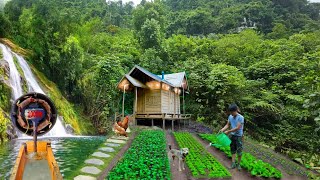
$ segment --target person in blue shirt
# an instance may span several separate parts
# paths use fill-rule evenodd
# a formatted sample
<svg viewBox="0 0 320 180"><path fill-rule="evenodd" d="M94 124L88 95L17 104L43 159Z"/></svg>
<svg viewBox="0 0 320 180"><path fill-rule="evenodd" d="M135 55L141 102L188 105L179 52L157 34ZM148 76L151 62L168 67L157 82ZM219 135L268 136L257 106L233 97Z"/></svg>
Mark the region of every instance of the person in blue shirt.
<svg viewBox="0 0 320 180"><path fill-rule="evenodd" d="M231 134L231 142L230 147L232 156L232 160L231 169L238 168L238 170L241 170L241 166L240 166L242 154L243 144L242 140L243 134L244 121L244 117L240 114L239 113L239 109L237 105L235 104L231 104L228 109L230 113L227 123L219 132L222 132L226 134ZM236 157L236 152L238 156L238 162L235 161ZM230 126L231 126L231 130L228 130Z"/></svg>

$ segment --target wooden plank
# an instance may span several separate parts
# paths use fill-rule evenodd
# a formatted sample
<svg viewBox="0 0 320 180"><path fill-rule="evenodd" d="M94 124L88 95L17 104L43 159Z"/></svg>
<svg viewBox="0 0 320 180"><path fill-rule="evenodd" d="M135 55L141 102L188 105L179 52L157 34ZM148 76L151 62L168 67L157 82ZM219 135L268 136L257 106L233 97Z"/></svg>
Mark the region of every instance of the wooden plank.
<svg viewBox="0 0 320 180"><path fill-rule="evenodd" d="M172 132L174 132L174 120L172 120Z"/></svg>
<svg viewBox="0 0 320 180"><path fill-rule="evenodd" d="M20 148L18 155L16 159L16 162L13 168L11 175L10 180L22 180L23 176L23 173L26 161L25 151L25 147L23 147L27 145L25 144L24 146L23 144Z"/></svg>
<svg viewBox="0 0 320 180"><path fill-rule="evenodd" d="M166 119L162 118L163 122L163 130L165 130L165 120Z"/></svg>
<svg viewBox="0 0 320 180"><path fill-rule="evenodd" d="M125 84L123 88L124 92L123 90L123 95L122 108L122 120L124 117L124 109L125 95Z"/></svg>
<svg viewBox="0 0 320 180"><path fill-rule="evenodd" d="M160 112L163 113L162 108L162 82L160 82L160 103L159 101L160 108Z"/></svg>
<svg viewBox="0 0 320 180"><path fill-rule="evenodd" d="M162 113L166 113L170 112L169 103L169 93L168 93L169 91L162 90L161 96L162 98L161 104L162 108L162 112L161 110Z"/></svg>
<svg viewBox="0 0 320 180"><path fill-rule="evenodd" d="M177 113L176 104L176 96L174 92L173 94L173 98L174 102L173 101L174 104L174 108L173 106L174 112L175 113Z"/></svg>
<svg viewBox="0 0 320 180"><path fill-rule="evenodd" d="M161 97L160 90L147 90L145 94L146 98L145 99L145 112L150 113L161 113Z"/></svg>
<svg viewBox="0 0 320 180"><path fill-rule="evenodd" d="M168 111L166 112L171 113L171 105L170 107L171 103L171 95L172 94L168 93L168 103L167 101Z"/></svg>
<svg viewBox="0 0 320 180"><path fill-rule="evenodd" d="M163 130L165 130L165 114L162 114L163 124Z"/></svg>
<svg viewBox="0 0 320 180"><path fill-rule="evenodd" d="M135 88L135 99L134 103L135 101L134 108L134 113L136 113L138 108L137 109L138 104L137 100L138 102L138 91L136 86Z"/></svg>
<svg viewBox="0 0 320 180"><path fill-rule="evenodd" d="M60 173L59 167L54 157L53 150L52 152L51 144L47 144L47 156L48 164L51 170L51 175L52 179L57 180L61 180L63 179L61 174Z"/></svg>

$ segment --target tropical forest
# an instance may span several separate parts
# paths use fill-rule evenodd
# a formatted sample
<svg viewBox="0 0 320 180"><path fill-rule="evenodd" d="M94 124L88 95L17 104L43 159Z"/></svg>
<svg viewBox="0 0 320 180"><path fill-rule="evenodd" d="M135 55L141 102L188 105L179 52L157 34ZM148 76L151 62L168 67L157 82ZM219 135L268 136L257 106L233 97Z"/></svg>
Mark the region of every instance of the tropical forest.
<svg viewBox="0 0 320 180"><path fill-rule="evenodd" d="M26 172L20 176L27 180L37 179L32 168L38 166L38 176L48 180L47 171L56 171L58 166L57 176L52 175L52 179L73 179L77 180L106 179L171 179L175 180L194 179L320 179L320 1L310 0L146 0L137 1L109 0L0 0L0 179L18 179L19 172ZM38 135L33 151L38 152L44 139L47 148L46 161L52 161L47 170L38 162L31 167L29 143ZM240 132L242 140L234 140ZM31 117L27 112L34 112ZM43 111L45 116L40 117ZM26 160L20 161L23 156Z"/></svg>

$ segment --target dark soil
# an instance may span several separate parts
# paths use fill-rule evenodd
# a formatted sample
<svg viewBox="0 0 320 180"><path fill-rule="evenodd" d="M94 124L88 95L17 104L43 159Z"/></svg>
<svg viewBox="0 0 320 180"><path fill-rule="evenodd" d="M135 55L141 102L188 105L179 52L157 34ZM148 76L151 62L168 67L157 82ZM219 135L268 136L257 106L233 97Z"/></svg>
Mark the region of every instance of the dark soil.
<svg viewBox="0 0 320 180"><path fill-rule="evenodd" d="M170 165L171 172L171 176L173 180L189 180L193 179L191 175L191 173L186 164L185 166L186 170L179 171L178 166L178 160L176 157L174 161L175 165L176 166L172 166L172 161ZM167 145L171 145L171 148L174 149L179 149L179 148L176 141L171 132L166 131L166 133ZM169 150L168 148L167 151Z"/></svg>

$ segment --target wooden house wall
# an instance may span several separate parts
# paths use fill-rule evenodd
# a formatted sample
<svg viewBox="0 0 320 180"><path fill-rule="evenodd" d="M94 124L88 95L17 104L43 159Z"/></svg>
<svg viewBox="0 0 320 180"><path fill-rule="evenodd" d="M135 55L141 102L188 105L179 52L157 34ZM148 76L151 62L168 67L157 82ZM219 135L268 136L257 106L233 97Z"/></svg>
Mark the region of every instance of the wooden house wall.
<svg viewBox="0 0 320 180"><path fill-rule="evenodd" d="M153 90L145 89L141 89L138 93L138 100L137 105L138 103L138 110L137 108L138 113L161 113L161 101L160 90Z"/></svg>
<svg viewBox="0 0 320 180"><path fill-rule="evenodd" d="M176 114L180 114L181 113L180 106L180 96L176 94L175 97L175 108L176 106L175 112Z"/></svg>
<svg viewBox="0 0 320 180"><path fill-rule="evenodd" d="M169 91L163 90L161 92L161 100L162 104L161 105L162 109L161 109L162 111L160 112L165 113L169 113L170 111L170 106L169 95Z"/></svg>
<svg viewBox="0 0 320 180"><path fill-rule="evenodd" d="M175 104L175 93L171 91L169 91L169 112L175 114L175 107L176 109Z"/></svg>
<svg viewBox="0 0 320 180"><path fill-rule="evenodd" d="M140 89L138 91L137 109L137 113L165 113L180 114L180 96L172 91L160 90Z"/></svg>
<svg viewBox="0 0 320 180"><path fill-rule="evenodd" d="M178 94L176 94L172 91L168 91L162 90L162 98L161 96L162 102L162 113L163 113L179 114L180 112L180 103L179 99L180 99Z"/></svg>
<svg viewBox="0 0 320 180"><path fill-rule="evenodd" d="M144 89L138 89L137 97L138 95L137 102L137 113L145 113L144 106L145 106L144 103L145 105L144 100L145 98L144 93Z"/></svg>

